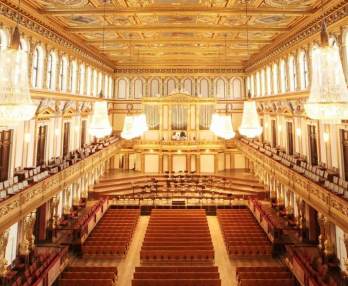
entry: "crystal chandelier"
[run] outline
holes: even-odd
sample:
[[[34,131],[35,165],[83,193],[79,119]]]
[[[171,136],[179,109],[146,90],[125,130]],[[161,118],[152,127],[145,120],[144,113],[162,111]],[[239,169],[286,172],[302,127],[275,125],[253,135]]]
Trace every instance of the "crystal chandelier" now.
[[[338,47],[329,44],[329,39],[325,22],[323,20],[321,35],[321,46],[313,52],[313,67],[310,94],[306,104],[304,105],[305,111],[309,118],[323,121],[327,123],[340,123],[340,121],[348,118],[348,91],[344,75]]]
[[[145,133],[144,132],[148,131],[148,127],[146,121],[146,117],[144,113],[137,115],[126,115],[122,132],[121,133],[121,137],[127,140],[130,140],[141,136]]]
[[[0,125],[6,127],[14,128],[23,121],[30,120],[35,115],[36,109],[36,105],[34,105],[31,99],[29,87],[28,66],[28,62],[27,53],[20,49],[20,35],[17,23],[13,33],[10,48],[0,51]]]
[[[211,131],[217,136],[227,140],[231,139],[235,137],[235,133],[233,129],[232,124],[231,116],[226,114],[227,115],[222,115],[215,113],[212,116],[212,120],[210,128],[210,132]]]
[[[249,138],[253,138],[257,137],[261,135],[263,130],[260,124],[255,101],[245,101],[244,104],[243,110],[242,121],[240,126],[239,131],[240,134]]]
[[[93,136],[97,138],[101,138],[107,136],[111,134],[112,130],[108,116],[107,102],[105,101],[98,101],[94,104],[94,108],[89,129],[89,133]]]

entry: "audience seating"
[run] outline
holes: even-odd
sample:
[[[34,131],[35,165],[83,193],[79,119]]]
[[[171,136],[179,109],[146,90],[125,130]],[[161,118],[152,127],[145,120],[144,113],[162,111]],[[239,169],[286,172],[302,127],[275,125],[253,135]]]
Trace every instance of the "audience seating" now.
[[[248,209],[218,209],[217,215],[221,229],[223,234],[226,247],[231,257],[241,257],[264,256],[272,256],[272,245],[264,232],[252,214]]]
[[[266,267],[237,267],[236,272],[237,279],[238,283],[238,286],[295,286],[295,280],[292,275],[288,268],[280,266],[279,267],[269,266],[271,267],[264,266]]]
[[[112,286],[116,284],[117,280],[117,267],[103,267],[97,266],[89,267],[85,267],[79,266],[81,267],[70,267],[65,270],[62,274],[59,280],[59,286]]]
[[[140,214],[140,209],[109,209],[104,215],[85,242],[82,246],[82,252],[84,256],[98,255],[109,256],[125,256],[138,221]]]

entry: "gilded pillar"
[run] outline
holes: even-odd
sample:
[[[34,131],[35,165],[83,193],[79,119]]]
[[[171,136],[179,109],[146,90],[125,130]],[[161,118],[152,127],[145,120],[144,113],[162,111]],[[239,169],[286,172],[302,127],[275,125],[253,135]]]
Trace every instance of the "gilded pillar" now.
[[[47,77],[48,67],[49,51],[47,47],[45,47],[44,50],[44,56],[42,72],[42,87],[43,89],[47,89],[49,88],[47,80],[49,78]]]
[[[325,237],[325,218],[323,214],[319,213],[318,214],[318,222],[320,229],[320,234],[318,238],[319,243],[318,246],[320,250],[324,252],[325,247],[324,244],[326,238]]]
[[[295,58],[296,66],[296,91],[300,91],[302,87],[301,86],[301,63],[299,55],[299,51],[297,50],[296,54],[293,56],[297,57]]]
[[[4,277],[6,275],[7,271],[8,262],[5,257],[7,244],[8,244],[8,238],[9,234],[7,229],[6,231],[0,234],[0,277]]]
[[[23,232],[23,236],[21,241],[19,245],[19,251],[20,255],[26,256],[34,249],[35,245],[34,246],[35,237],[33,233],[34,232],[34,228],[36,217],[36,216],[35,212],[31,212],[33,213],[29,213],[25,218],[24,216],[22,227]]]
[[[325,256],[330,256],[334,254],[334,244],[332,240],[331,232],[331,228],[332,224],[330,220],[326,217],[325,216],[324,221],[325,235],[324,248],[324,252]]]

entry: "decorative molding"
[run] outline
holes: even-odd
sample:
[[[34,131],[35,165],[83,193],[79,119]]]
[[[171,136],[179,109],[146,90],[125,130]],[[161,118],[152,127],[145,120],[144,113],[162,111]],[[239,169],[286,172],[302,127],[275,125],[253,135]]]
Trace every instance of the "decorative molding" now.
[[[187,75],[198,74],[205,74],[203,75],[210,74],[240,74],[244,75],[245,74],[245,70],[241,68],[220,68],[165,68],[157,67],[159,68],[116,68],[115,71],[116,75],[119,74],[183,74]]]

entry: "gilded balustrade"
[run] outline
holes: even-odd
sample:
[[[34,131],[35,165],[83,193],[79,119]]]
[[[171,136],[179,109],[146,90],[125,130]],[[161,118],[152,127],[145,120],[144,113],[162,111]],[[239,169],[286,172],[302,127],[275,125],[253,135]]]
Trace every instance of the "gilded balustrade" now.
[[[236,141],[236,147],[243,152],[247,159],[254,164],[260,165],[267,172],[275,176],[280,183],[286,186],[302,198],[303,200],[332,221],[336,225],[343,229],[344,232],[348,232],[348,201],[332,193],[328,190],[294,171],[271,158],[254,149],[241,141]]]
[[[15,195],[7,199],[0,203],[0,233],[4,231],[13,224],[49,200],[55,195],[64,189],[69,185],[88,172],[90,172],[98,166],[103,164],[113,156],[114,156],[119,147],[120,142],[117,142],[94,154],[93,154],[85,159],[80,161],[56,174],[55,174]]]

